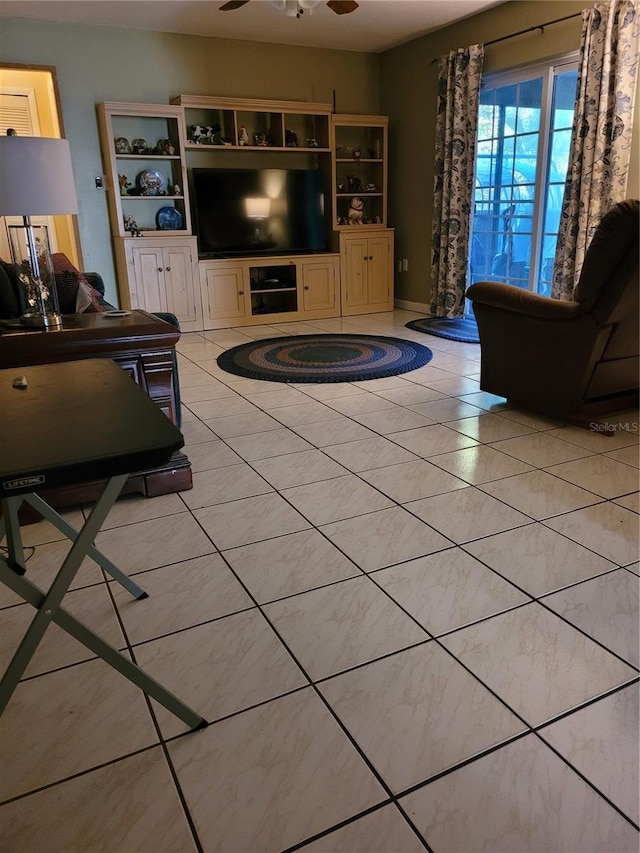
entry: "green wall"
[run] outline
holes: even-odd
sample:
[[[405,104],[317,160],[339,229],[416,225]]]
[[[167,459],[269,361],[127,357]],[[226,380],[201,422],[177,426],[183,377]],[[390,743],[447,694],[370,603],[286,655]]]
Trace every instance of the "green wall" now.
[[[71,147],[79,207],[78,221],[85,269],[100,271],[105,279],[109,301],[117,302],[115,277],[105,193],[95,189],[94,177],[103,173],[96,118],[96,104],[101,101],[167,103],[177,94],[200,94],[331,103],[335,89],[337,111],[379,114],[379,55],[101,27],[73,26],[31,20],[2,18],[0,25],[0,62],[56,66],[65,132]]]
[[[433,170],[437,83],[437,69],[432,60],[457,48],[487,41],[578,12],[592,4],[586,1],[544,2],[529,0],[529,2],[510,2],[389,51],[381,55],[381,111],[390,116],[390,169],[389,224],[396,229],[396,257],[408,258],[409,272],[395,273],[395,298],[428,306],[430,298],[431,229],[433,210]],[[486,73],[532,63],[580,49],[581,17],[573,19],[486,48],[484,69]],[[628,196],[639,195],[640,133],[640,109],[636,105],[632,159]]]

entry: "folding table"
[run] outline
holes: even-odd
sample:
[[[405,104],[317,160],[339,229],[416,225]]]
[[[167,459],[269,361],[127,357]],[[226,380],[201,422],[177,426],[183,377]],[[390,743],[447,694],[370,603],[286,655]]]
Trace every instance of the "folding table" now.
[[[194,729],[207,725],[205,720],[60,605],[85,557],[90,557],[137,598],[145,597],[144,591],[94,547],[94,539],[130,473],[163,464],[184,444],[182,435],[150,398],[113,361],[106,359],[87,359],[64,363],[0,370],[0,495],[2,510],[0,541],[7,538],[7,557],[0,553],[0,581],[36,608],[36,613],[0,682],[0,715],[5,708],[51,621],[59,626]],[[21,501],[26,500],[73,542],[47,593],[27,579],[18,514]],[[76,531],[37,495],[38,489],[107,478],[107,484],[80,531]]]

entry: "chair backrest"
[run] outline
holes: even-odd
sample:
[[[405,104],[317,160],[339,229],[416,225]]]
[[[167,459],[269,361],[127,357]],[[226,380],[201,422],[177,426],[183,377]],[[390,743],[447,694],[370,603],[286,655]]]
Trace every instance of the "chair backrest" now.
[[[640,215],[640,200],[629,199],[617,204],[605,214],[598,226],[587,251],[576,291],[575,298],[581,305],[585,313],[593,314],[599,325],[615,322],[630,316],[629,312],[638,304],[638,286]],[[637,322],[637,310],[634,317]]]

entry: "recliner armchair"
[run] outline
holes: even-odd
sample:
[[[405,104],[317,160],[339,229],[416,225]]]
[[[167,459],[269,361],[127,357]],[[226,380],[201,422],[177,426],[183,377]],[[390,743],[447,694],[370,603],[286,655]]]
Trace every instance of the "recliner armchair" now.
[[[628,408],[637,401],[639,382],[639,200],[629,199],[617,204],[602,218],[586,254],[574,300],[570,302],[555,300],[497,282],[479,282],[470,287],[465,296],[472,301],[481,343],[481,389],[506,398],[519,406],[548,415],[580,420],[581,416]]]

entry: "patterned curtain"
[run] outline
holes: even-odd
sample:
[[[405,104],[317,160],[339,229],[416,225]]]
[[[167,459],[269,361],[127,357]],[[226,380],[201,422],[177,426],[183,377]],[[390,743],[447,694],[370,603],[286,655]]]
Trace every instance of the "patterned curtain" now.
[[[571,300],[580,275],[586,251],[601,218],[611,206],[625,198],[630,157],[635,89],[637,76],[640,26],[638,11],[633,0],[614,0],[608,5],[599,3],[583,12],[581,54],[572,139],[554,265],[552,297],[567,301]]]
[[[484,45],[473,45],[468,48],[452,51],[438,60],[439,86],[437,108],[431,279],[432,285],[431,314],[450,318],[463,316],[464,310],[464,295],[466,290],[469,240],[479,95],[484,53]]]

